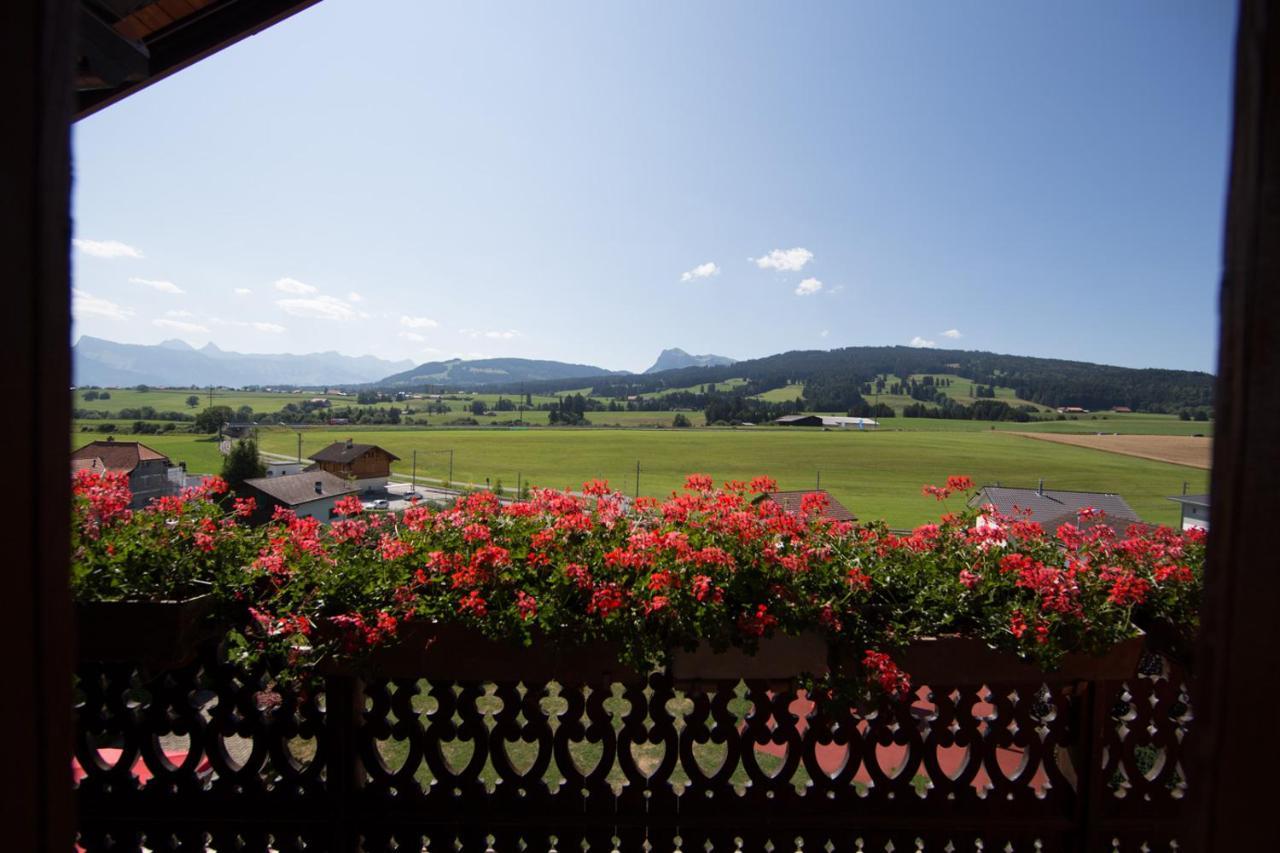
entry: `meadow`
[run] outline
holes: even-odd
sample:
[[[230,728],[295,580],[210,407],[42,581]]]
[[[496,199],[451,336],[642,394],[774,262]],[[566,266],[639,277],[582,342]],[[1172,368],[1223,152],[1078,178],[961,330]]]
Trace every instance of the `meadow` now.
[[[454,483],[500,482],[513,489],[518,480],[555,488],[578,488],[585,479],[602,478],[629,494],[636,490],[636,463],[640,463],[639,493],[661,497],[680,487],[687,472],[703,472],[721,480],[748,480],[759,473],[774,477],[784,489],[826,488],[863,520],[883,518],[895,526],[911,526],[936,518],[942,507],[920,493],[921,484],[942,482],[948,474],[967,474],[979,482],[1032,487],[1043,477],[1048,488],[1107,491],[1121,493],[1144,519],[1167,523],[1178,521],[1178,508],[1165,497],[1181,492],[1184,481],[1193,492],[1207,489],[1208,472],[1200,469],[1030,439],[1003,431],[865,432],[790,430],[548,430],[365,430],[318,429],[303,431],[303,456],[343,438],[381,445],[402,458],[393,470],[409,475],[413,450],[417,450],[419,477],[445,479],[452,449]],[[262,449],[281,454],[295,454],[298,440],[292,431],[272,430],[261,433]]]

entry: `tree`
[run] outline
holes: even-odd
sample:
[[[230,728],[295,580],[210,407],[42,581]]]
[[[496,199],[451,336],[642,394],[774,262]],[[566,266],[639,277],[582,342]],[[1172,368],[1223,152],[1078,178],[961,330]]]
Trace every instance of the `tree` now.
[[[481,400],[476,400],[470,405],[470,410],[473,415],[484,415],[486,411],[485,403]]]
[[[676,413],[673,419],[672,426],[676,428],[687,428],[692,426],[692,424],[686,415],[682,413]]]
[[[229,406],[221,405],[206,407],[202,412],[196,416],[194,424],[195,431],[203,433],[217,433],[224,423],[230,422],[233,418],[233,411]]]
[[[94,401],[100,398],[99,392],[96,390],[90,390],[83,392],[82,397],[83,401]]]
[[[191,408],[195,408],[199,406],[200,400],[198,396],[193,394],[188,396],[185,401],[187,406]]]
[[[244,480],[265,476],[266,470],[259,457],[257,442],[252,439],[243,439],[236,442],[224,461],[221,474],[232,490],[239,492],[243,488]]]

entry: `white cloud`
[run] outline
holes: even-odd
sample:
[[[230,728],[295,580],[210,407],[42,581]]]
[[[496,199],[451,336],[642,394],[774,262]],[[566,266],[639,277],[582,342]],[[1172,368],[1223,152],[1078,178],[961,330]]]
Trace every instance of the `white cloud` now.
[[[256,330],[264,333],[277,334],[282,333],[286,331],[286,327],[274,323],[266,322],[253,322],[249,324]]]
[[[252,292],[252,290],[248,288],[239,287],[234,289],[234,294],[241,296],[250,295]]]
[[[690,270],[681,274],[681,282],[688,282],[697,279],[705,279],[719,274],[721,270],[715,263],[711,261],[698,265]]]
[[[305,318],[344,321],[353,319],[356,315],[350,306],[346,302],[327,295],[319,295],[309,298],[285,299],[276,300],[276,305],[282,310],[291,315]]]
[[[318,290],[313,286],[292,278],[285,277],[274,282],[275,290],[285,293],[297,295],[315,294]]]
[[[474,339],[485,338],[496,340],[510,340],[522,336],[521,332],[513,329],[501,330],[480,330],[468,328],[458,329],[459,334],[467,336]]]
[[[823,338],[825,338],[829,336],[829,330],[824,329],[819,332],[819,336]]]
[[[210,329],[200,324],[182,320],[178,320],[163,318],[152,320],[153,325],[164,328],[168,328],[183,332],[194,333],[208,333]]]
[[[404,331],[399,332],[399,336],[404,339],[416,342],[424,342],[427,340],[425,336],[415,332]]]
[[[806,248],[797,247],[785,250],[775,249],[765,256],[748,260],[754,261],[759,268],[795,272],[802,270],[815,255]]]
[[[348,295],[348,301],[354,303],[358,303],[363,301],[363,297],[360,293],[352,291]]]
[[[437,321],[426,317],[421,317],[401,316],[400,323],[404,327],[412,329],[429,328],[434,328],[439,325]]]
[[[962,337],[961,332],[957,329],[952,328],[941,333],[942,336],[951,339],[958,339]]]
[[[920,336],[914,336],[908,344],[913,347],[918,347],[931,348],[936,346],[936,341],[928,340]]]
[[[813,295],[821,291],[824,288],[822,282],[815,278],[810,277],[802,280],[797,286],[795,291],[796,295],[803,296]]]
[[[174,294],[182,294],[186,292],[171,281],[150,279],[135,277],[130,277],[128,282],[145,286],[160,292]]]
[[[76,315],[87,315],[119,320],[128,319],[133,315],[133,311],[108,300],[94,296],[84,291],[73,289],[72,312]]]
[[[109,259],[122,258],[129,258],[140,259],[144,257],[143,253],[137,248],[119,241],[111,240],[101,241],[82,239],[77,238],[72,241],[75,248],[88,255],[95,257]]]

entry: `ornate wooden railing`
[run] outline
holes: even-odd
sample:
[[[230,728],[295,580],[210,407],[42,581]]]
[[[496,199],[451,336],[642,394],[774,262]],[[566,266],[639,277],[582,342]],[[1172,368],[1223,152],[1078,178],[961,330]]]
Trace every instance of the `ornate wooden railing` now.
[[[921,685],[912,702],[886,703],[870,712],[827,714],[786,686],[751,678],[710,680],[679,690],[665,673],[633,678],[603,668],[594,678],[575,665],[555,679],[538,666],[521,675],[518,654],[465,664],[474,675],[459,680],[456,666],[406,673],[402,662],[377,677],[331,675],[313,696],[283,695],[277,708],[263,704],[264,675],[248,678],[207,651],[187,666],[155,673],[136,663],[82,663],[78,671],[76,765],[80,845],[87,850],[598,850],[850,850],[1173,850],[1185,784],[1180,757],[1192,714],[1181,674],[1157,656],[1145,656],[1139,673],[1122,680],[1032,680],[953,683],[944,672],[914,672]]]

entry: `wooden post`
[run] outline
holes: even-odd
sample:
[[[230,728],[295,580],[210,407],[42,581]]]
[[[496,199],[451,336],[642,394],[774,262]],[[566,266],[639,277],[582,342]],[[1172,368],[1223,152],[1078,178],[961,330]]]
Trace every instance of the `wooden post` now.
[[[2,574],[7,698],[0,705],[0,731],[5,732],[7,785],[2,807],[4,847],[15,850],[69,850],[74,842],[70,777],[72,640],[68,585],[69,543],[69,476],[65,430],[70,421],[70,220],[69,205],[74,23],[78,5],[66,0],[0,3],[0,67],[6,82],[4,154],[0,161],[0,251],[5,259],[6,310],[0,316],[0,393],[13,403],[5,439],[10,453],[9,487],[0,491],[0,512],[6,531]]]
[[[1242,0],[1236,50],[1235,117],[1220,304],[1221,326],[1206,592],[1194,695],[1196,746],[1187,775],[1196,806],[1189,839],[1192,848],[1207,851],[1269,849],[1274,843],[1275,790],[1266,781],[1280,762],[1280,740],[1272,736],[1268,709],[1275,707],[1280,689],[1280,569],[1280,543],[1275,535],[1275,512],[1280,503],[1280,30],[1280,10],[1266,0]]]

